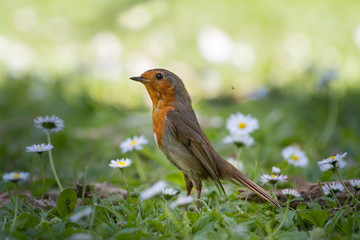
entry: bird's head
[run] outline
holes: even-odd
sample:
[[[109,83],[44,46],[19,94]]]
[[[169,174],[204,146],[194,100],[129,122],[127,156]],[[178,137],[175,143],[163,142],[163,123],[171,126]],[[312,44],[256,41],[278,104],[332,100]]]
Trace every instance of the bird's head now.
[[[189,96],[181,79],[173,73],[167,70],[163,69],[152,69],[145,72],[139,77],[131,77],[130,79],[140,82],[144,84],[150,96],[154,106],[158,106],[158,104],[167,104],[184,103],[192,103]]]

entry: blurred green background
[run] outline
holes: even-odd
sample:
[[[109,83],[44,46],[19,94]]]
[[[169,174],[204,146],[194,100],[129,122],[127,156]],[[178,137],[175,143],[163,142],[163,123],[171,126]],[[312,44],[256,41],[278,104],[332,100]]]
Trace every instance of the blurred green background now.
[[[264,1],[209,0],[182,1],[178,0],[166,1],[55,0],[51,1],[33,0],[24,1],[6,0],[0,2],[1,15],[0,28],[0,161],[1,172],[34,169],[35,173],[40,171],[33,156],[25,152],[25,146],[46,141],[43,133],[32,127],[35,116],[56,114],[65,120],[65,131],[53,135],[54,155],[60,177],[68,185],[82,178],[85,166],[89,167],[89,181],[120,181],[120,177],[107,167],[109,160],[123,156],[117,146],[127,137],[144,134],[150,141],[145,163],[149,170],[149,182],[158,179],[160,173],[176,174],[177,170],[169,165],[156,148],[152,138],[151,115],[151,103],[144,87],[127,78],[138,75],[150,68],[159,67],[171,70],[183,79],[192,98],[194,107],[207,134],[221,155],[228,158],[234,151],[234,147],[223,145],[222,140],[227,133],[224,122],[230,114],[238,111],[251,114],[260,120],[260,129],[255,134],[256,146],[245,150],[244,159],[255,159],[265,168],[281,164],[280,151],[284,146],[295,143],[306,151],[311,161],[309,167],[300,172],[289,168],[289,174],[300,175],[311,181],[330,179],[330,174],[320,174],[315,162],[335,153],[345,151],[349,152],[348,169],[343,173],[348,177],[358,176],[359,171],[350,166],[357,166],[360,158],[360,114],[359,92],[360,64],[360,2],[355,0],[287,1],[272,0]],[[261,171],[249,170],[250,177],[258,176]],[[248,169],[254,169],[254,163],[248,163]]]

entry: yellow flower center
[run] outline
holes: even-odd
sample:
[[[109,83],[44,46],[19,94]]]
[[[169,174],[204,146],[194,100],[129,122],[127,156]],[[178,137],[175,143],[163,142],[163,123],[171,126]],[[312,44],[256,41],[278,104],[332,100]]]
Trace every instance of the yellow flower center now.
[[[132,140],[130,144],[132,146],[133,146],[138,142],[136,140]]]
[[[12,177],[15,178],[19,178],[20,176],[20,174],[16,173],[14,173]]]
[[[39,148],[40,147],[36,147],[35,150],[38,150]]]
[[[239,123],[238,126],[240,129],[244,129],[246,126],[246,124],[244,123]]]
[[[298,161],[298,157],[296,155],[292,155],[291,158],[293,160]]]
[[[122,166],[126,165],[126,163],[122,161],[118,161],[120,162],[117,162],[117,164]]]
[[[328,158],[333,159],[335,158],[335,156],[331,156]]]
[[[273,173],[272,178],[275,179],[276,175],[275,176]]]

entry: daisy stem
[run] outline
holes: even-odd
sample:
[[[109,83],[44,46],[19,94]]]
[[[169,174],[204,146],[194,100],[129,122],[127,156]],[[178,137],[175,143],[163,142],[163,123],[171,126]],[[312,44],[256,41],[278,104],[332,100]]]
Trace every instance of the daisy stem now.
[[[63,191],[63,188],[61,184],[57,175],[53,161],[52,152],[50,149],[48,152],[49,154],[49,158],[52,171],[58,186],[61,192]],[[50,145],[51,141],[50,134],[48,130],[46,132],[48,142]]]
[[[290,201],[291,200],[287,199],[287,202],[285,210],[283,219],[279,226],[278,227],[273,233],[273,234],[277,232],[279,230],[280,230],[283,225],[284,224],[289,211],[289,205]]]
[[[335,194],[334,190],[330,189],[330,194],[331,192],[332,197],[340,209],[342,206],[337,198],[336,193]]]
[[[168,202],[169,201],[165,200],[164,209],[165,216],[169,216]]]
[[[14,200],[10,191],[9,187],[9,183],[6,183],[6,187],[8,195],[13,205],[15,204],[14,201]]]
[[[12,223],[10,232],[13,232],[15,228],[16,224],[16,222],[18,211],[18,184],[17,182],[13,183],[15,184],[15,199],[14,214],[13,221]]]
[[[348,189],[344,183],[338,171],[338,168],[335,166],[334,168],[337,175],[340,181],[344,188],[351,197],[357,201],[357,200]]]
[[[127,201],[129,197],[129,189],[128,185],[124,171],[124,169],[122,168],[120,168],[122,175],[122,176],[126,190],[126,197]]]
[[[137,152],[135,155],[136,155],[135,160],[134,158],[136,168],[139,175],[141,181],[146,181],[146,175],[140,160],[140,156]]]
[[[356,206],[358,202],[358,198],[360,194],[357,194],[358,191],[355,190],[355,196],[353,197],[355,197],[357,201],[354,201],[354,199],[352,199],[351,204],[357,203],[356,204]]]
[[[241,153],[242,149],[242,147],[237,147],[236,155],[236,159],[239,160],[240,160]]]
[[[175,226],[179,225],[178,224],[178,222],[171,211],[170,212],[169,205],[169,201],[167,200],[165,200],[164,207],[164,214],[166,218],[170,218],[170,219]]]
[[[42,161],[41,155],[43,154],[39,154],[40,167],[42,176],[42,186],[41,199],[44,199],[45,185],[45,176],[44,163]]]
[[[329,208],[331,208],[331,204],[328,202],[327,197],[325,194],[321,184],[319,180],[318,179],[318,184],[321,191],[324,197],[324,199],[326,202]]]
[[[275,200],[277,200],[276,189],[277,191],[277,187],[276,184],[277,186],[276,182],[274,185],[273,183],[273,195]]]

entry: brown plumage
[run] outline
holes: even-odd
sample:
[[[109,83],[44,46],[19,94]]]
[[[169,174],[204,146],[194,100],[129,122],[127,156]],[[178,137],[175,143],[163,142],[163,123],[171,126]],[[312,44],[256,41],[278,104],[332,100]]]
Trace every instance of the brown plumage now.
[[[181,79],[171,72],[164,69],[153,69],[145,72],[139,77],[132,77],[131,79],[143,83],[147,90],[153,103],[153,129],[155,141],[160,149],[171,163],[183,172],[187,193],[189,196],[194,185],[197,192],[197,196],[200,200],[203,179],[204,180],[214,181],[219,191],[225,192],[220,180],[227,180],[245,186],[273,205],[279,208],[279,203],[271,197],[269,193],[249,179],[232,165],[225,160],[215,151],[199,124],[191,105],[191,100]],[[199,208],[201,202],[197,201],[197,207]]]

